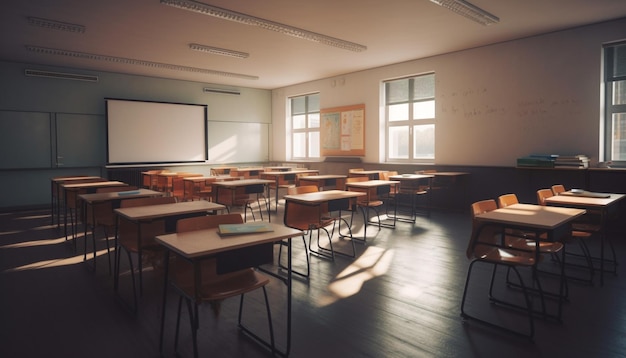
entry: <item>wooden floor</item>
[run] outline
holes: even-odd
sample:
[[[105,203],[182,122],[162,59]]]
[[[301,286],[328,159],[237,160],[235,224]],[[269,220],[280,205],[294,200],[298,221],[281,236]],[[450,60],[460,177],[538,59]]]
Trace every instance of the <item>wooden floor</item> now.
[[[310,280],[294,278],[291,357],[593,357],[626,357],[626,289],[624,265],[618,267],[618,275],[607,274],[601,288],[596,274],[594,286],[573,282],[569,283],[570,299],[564,306],[562,323],[536,318],[536,335],[533,341],[490,328],[473,321],[464,322],[460,316],[460,304],[469,262],[464,255],[471,227],[468,214],[433,212],[430,217],[418,217],[415,224],[399,222],[395,229],[369,227],[367,244],[357,244],[357,259],[338,257],[333,261],[312,256]],[[96,273],[82,259],[82,239],[78,241],[78,253],[66,242],[61,230],[50,224],[50,212],[42,210],[0,214],[0,357],[157,357],[162,284],[160,273],[149,269],[145,271],[144,290],[137,315],[132,314],[121,301],[130,299],[130,277],[124,265],[119,297],[114,294],[112,277],[108,272],[106,253],[98,256]],[[200,355],[206,357],[269,357],[268,352],[238,330],[236,322],[238,299],[224,301],[219,317],[215,319],[209,307],[202,307],[199,336]],[[468,299],[468,309],[479,315],[500,321],[522,331],[528,321],[517,312],[489,304],[484,290],[489,281],[489,269],[477,268],[473,289]],[[278,347],[285,349],[285,285],[273,280],[269,288]],[[175,357],[173,345],[177,296],[171,291],[168,298],[164,357]],[[261,296],[252,294],[245,316],[250,324],[266,332]],[[182,357],[192,357],[188,315],[183,311],[180,351]],[[303,262],[302,240],[294,240],[294,256],[300,269]],[[625,259],[626,247],[623,237],[612,237],[620,259]],[[281,210],[272,221],[282,222]],[[104,243],[101,239],[97,247],[103,254]],[[513,291],[504,287],[500,282],[501,291]],[[546,288],[552,286],[547,277]],[[547,260],[544,265],[556,265]]]

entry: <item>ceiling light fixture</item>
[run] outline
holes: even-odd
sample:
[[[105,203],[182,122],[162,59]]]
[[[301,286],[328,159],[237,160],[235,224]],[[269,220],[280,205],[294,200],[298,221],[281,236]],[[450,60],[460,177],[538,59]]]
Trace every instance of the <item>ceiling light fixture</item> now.
[[[75,33],[85,33],[85,26],[81,25],[61,22],[42,18],[34,17],[27,17],[28,22],[30,25],[57,30]]]
[[[429,0],[432,2],[456,13],[483,25],[489,25],[499,23],[499,18],[480,8],[466,1],[462,0]]]
[[[66,50],[26,45],[26,49],[32,52],[49,55],[58,55],[90,60],[104,61],[130,65],[136,65],[169,70],[197,73],[250,80],[258,80],[259,76],[254,76],[242,74],[219,71],[207,69],[163,63],[127,58],[111,56]]]
[[[190,0],[159,0],[162,4],[227,20],[237,22],[242,24],[255,26],[274,31],[287,35],[351,51],[358,52],[365,51],[367,47],[359,44],[324,35],[268,20],[214,6]]]
[[[207,46],[193,43],[189,44],[189,48],[196,51],[225,56],[228,56],[238,58],[248,58],[249,54],[248,53],[225,49],[215,47]]]

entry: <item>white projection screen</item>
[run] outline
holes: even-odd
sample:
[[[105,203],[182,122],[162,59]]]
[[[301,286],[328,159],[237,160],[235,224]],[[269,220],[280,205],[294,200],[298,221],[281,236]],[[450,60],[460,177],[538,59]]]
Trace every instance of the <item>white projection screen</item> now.
[[[207,137],[207,105],[169,103],[115,99],[106,99],[107,137],[107,161],[108,165],[206,162],[208,156]]]

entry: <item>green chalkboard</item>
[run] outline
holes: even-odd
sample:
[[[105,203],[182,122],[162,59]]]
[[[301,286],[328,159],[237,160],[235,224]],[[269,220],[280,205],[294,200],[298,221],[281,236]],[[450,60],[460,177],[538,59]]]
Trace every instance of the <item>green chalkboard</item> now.
[[[52,164],[51,123],[50,113],[36,112],[0,111],[0,169],[50,168]]]

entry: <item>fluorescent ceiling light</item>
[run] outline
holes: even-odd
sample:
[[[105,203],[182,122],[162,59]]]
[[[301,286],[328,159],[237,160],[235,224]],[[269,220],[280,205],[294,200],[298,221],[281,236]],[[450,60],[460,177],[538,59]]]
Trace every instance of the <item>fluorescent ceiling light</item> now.
[[[429,0],[432,2],[456,13],[481,24],[486,25],[495,24],[499,22],[499,18],[476,6],[466,1],[462,0]]]
[[[226,20],[237,22],[243,24],[255,26],[274,31],[287,35],[355,52],[360,52],[366,50],[366,46],[302,29],[260,18],[191,0],[159,0],[162,4],[215,17]]]
[[[61,22],[42,18],[34,17],[26,17],[30,25],[57,30],[76,33],[85,33],[85,26],[81,25]]]
[[[189,48],[196,51],[208,53],[239,58],[245,58],[250,57],[248,53],[225,49],[215,47],[207,46],[193,43],[189,44]]]
[[[200,68],[163,63],[134,59],[103,55],[59,49],[26,45],[26,49],[32,52],[49,55],[58,55],[71,57],[81,59],[93,60],[111,62],[132,65],[136,65],[169,70],[189,72],[211,75],[213,75],[251,80],[258,80],[259,76],[254,76],[220,71]]]

